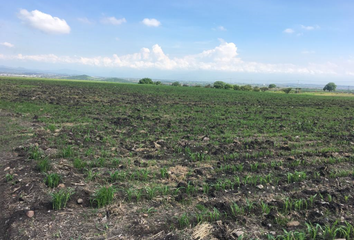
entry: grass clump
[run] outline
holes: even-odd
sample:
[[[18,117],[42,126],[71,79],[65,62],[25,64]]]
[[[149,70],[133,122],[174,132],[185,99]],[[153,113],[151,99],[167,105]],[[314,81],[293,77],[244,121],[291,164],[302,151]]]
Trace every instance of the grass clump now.
[[[46,172],[50,170],[51,168],[51,166],[48,158],[44,158],[44,159],[39,160],[37,164],[37,169],[41,172]]]
[[[117,191],[111,186],[103,186],[95,192],[92,199],[91,200],[91,204],[96,206],[99,208],[100,208],[109,204],[113,201],[115,191]]]
[[[58,191],[51,194],[52,198],[52,205],[54,210],[59,210],[65,208],[67,203],[68,202],[70,198],[74,193],[73,189],[69,188],[67,189],[62,189]]]
[[[50,173],[52,174],[47,174],[45,178],[45,183],[48,187],[53,188],[58,186],[61,180],[61,176],[59,174],[55,173]]]

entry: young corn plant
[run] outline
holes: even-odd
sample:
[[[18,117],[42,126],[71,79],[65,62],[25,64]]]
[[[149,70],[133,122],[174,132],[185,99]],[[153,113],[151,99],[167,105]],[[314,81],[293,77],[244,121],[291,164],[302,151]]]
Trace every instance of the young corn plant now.
[[[109,204],[113,201],[114,197],[114,194],[116,191],[113,186],[104,186],[96,190],[91,200],[91,204],[96,206],[99,208],[100,208]]]
[[[59,174],[55,173],[50,173],[52,174],[46,174],[45,180],[44,180],[46,185],[51,188],[54,188],[58,186],[61,180],[61,176]]]
[[[74,193],[73,189],[69,188],[67,189],[61,189],[58,191],[51,194],[52,198],[52,206],[54,210],[59,210],[65,208],[70,198]]]

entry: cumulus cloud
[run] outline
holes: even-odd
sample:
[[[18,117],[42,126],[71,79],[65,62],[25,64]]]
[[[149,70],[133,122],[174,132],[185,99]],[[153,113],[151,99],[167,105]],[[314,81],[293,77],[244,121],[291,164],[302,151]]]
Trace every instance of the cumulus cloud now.
[[[226,31],[228,30],[223,26],[219,26],[215,29],[212,30]]]
[[[286,29],[282,32],[289,34],[291,34],[295,32],[293,29],[289,28]]]
[[[115,17],[106,17],[101,19],[101,23],[105,24],[120,25],[120,24],[125,23],[127,22],[125,18],[116,19]]]
[[[238,72],[261,73],[275,73],[298,74],[323,75],[341,75],[348,76],[353,73],[354,61],[350,59],[344,62],[337,63],[329,62],[319,64],[317,63],[309,63],[305,66],[301,66],[292,64],[273,64],[248,61],[244,61],[238,56],[237,47],[233,42],[226,42],[220,39],[220,44],[213,49],[205,50],[197,54],[188,55],[181,57],[171,57],[163,51],[163,49],[157,43],[150,48],[142,48],[139,52],[118,56],[120,55],[114,54],[110,57],[96,56],[98,57],[82,57],[58,56],[53,54],[39,55],[24,55],[20,54],[16,55],[8,56],[0,54],[0,59],[57,63],[78,64],[101,67],[120,67],[136,69],[182,70],[200,70],[215,71]]]
[[[142,23],[147,26],[150,27],[157,27],[161,25],[161,23],[157,20],[153,18],[149,19],[150,18],[147,18],[143,19]]]
[[[14,45],[8,42],[2,42],[4,43],[0,43],[0,45],[2,45],[9,48],[13,48],[14,46]]]
[[[50,15],[37,10],[35,10],[30,12],[25,9],[21,9],[19,13],[18,14],[18,18],[22,20],[25,24],[33,28],[40,30],[45,33],[52,34],[69,34],[71,29],[70,28],[70,27],[64,19],[61,19],[57,17],[54,17]]]

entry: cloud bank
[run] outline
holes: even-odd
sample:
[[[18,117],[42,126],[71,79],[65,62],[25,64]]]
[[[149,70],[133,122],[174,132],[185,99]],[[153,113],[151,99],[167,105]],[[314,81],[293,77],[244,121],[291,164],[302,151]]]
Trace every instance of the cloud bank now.
[[[64,19],[59,19],[58,17],[54,17],[48,14],[35,10],[30,12],[25,9],[21,9],[19,13],[18,14],[18,18],[22,20],[25,24],[31,27],[39,30],[45,33],[52,34],[69,34],[71,29]]]
[[[139,52],[120,56],[114,54],[110,57],[96,56],[98,57],[82,57],[58,56],[53,54],[37,55],[0,55],[0,59],[43,62],[52,63],[58,63],[77,64],[100,67],[143,69],[174,70],[197,70],[218,71],[231,72],[254,73],[274,73],[297,74],[324,75],[331,75],[346,76],[351,75],[354,67],[354,61],[350,59],[338,64],[332,62],[320,63],[309,63],[305,66],[301,66],[292,64],[273,64],[247,61],[243,61],[238,55],[237,48],[235,44],[231,42],[226,42],[220,39],[220,44],[213,49],[205,50],[198,54],[188,55],[178,58],[174,58],[167,55],[158,44],[153,45],[152,48],[142,48]]]

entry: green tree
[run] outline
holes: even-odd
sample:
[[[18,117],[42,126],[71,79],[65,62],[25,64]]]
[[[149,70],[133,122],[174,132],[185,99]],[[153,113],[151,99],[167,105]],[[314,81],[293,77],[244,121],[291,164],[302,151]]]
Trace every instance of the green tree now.
[[[148,78],[143,78],[139,80],[139,84],[153,84],[153,83],[152,79]]]
[[[271,89],[272,88],[276,88],[276,85],[275,84],[271,84],[267,87]]]
[[[337,86],[336,85],[335,83],[331,82],[326,85],[325,86],[323,89],[323,91],[327,91],[326,90],[330,92],[333,91],[335,91]]]
[[[174,83],[173,81],[172,86],[175,86],[178,87],[182,85],[177,81],[175,82]]]
[[[281,90],[287,94],[289,94],[291,92],[292,88],[285,88]]]
[[[161,81],[157,81],[153,84],[157,85],[161,85],[162,84]]]
[[[233,89],[236,90],[240,90],[240,86],[236,84],[236,85],[233,86]]]
[[[233,85],[229,84],[225,84],[224,88],[227,89],[233,89]]]
[[[270,89],[267,87],[262,87],[259,89],[263,92],[268,91]]]
[[[226,83],[221,81],[217,81],[215,82],[214,83],[214,88],[221,89],[225,88]]]
[[[258,92],[262,91],[261,90],[258,86],[255,86],[253,89],[253,91]]]
[[[242,91],[252,91],[252,89],[253,89],[251,85],[243,85],[245,86],[241,86],[240,89]]]

